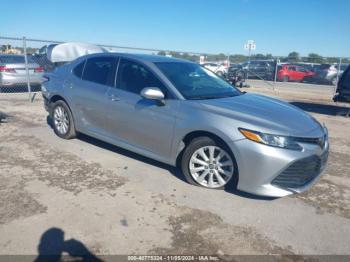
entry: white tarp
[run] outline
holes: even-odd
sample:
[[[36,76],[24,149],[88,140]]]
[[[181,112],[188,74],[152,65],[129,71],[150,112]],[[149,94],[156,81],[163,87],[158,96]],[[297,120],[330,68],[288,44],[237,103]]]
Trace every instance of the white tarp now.
[[[58,44],[56,45],[51,45],[47,47],[47,57],[50,61],[54,63],[61,62],[67,62],[72,61],[81,56],[88,55],[86,54],[103,53],[108,52],[108,50],[102,47],[90,44],[69,42],[69,43]]]

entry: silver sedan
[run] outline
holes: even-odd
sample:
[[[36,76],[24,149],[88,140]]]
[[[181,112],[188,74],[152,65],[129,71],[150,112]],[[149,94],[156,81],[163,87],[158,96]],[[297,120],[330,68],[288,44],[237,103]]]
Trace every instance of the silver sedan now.
[[[327,129],[305,112],[287,103],[272,98],[254,94],[243,93],[200,65],[187,61],[159,56],[110,53],[84,56],[69,64],[60,67],[46,77],[49,80],[43,83],[42,88],[46,108],[51,116],[55,133],[61,138],[70,139],[80,132],[165,163],[179,167],[189,183],[211,189],[236,188],[250,193],[267,196],[280,197],[306,190],[319,178],[326,165],[329,147]]]
[[[28,82],[33,85],[40,85],[43,80],[43,75],[44,69],[32,60],[30,56],[28,56],[27,66],[23,55],[0,55],[0,89],[8,90],[10,88],[27,84]],[[28,73],[26,67],[26,65],[28,68]]]

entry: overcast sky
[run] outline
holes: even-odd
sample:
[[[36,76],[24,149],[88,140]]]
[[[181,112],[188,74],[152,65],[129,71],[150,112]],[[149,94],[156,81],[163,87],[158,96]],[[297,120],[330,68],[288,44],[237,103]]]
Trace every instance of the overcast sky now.
[[[337,56],[350,57],[350,0],[294,0],[290,1],[272,0],[126,0],[77,0],[73,1],[63,0],[43,0],[29,1],[16,1],[1,1],[0,30],[0,36],[25,36],[33,38],[121,45],[176,50],[216,53],[227,53],[234,54],[246,52],[243,47],[247,40],[255,40],[257,47],[256,53],[270,53],[274,55],[286,55],[293,50],[305,55],[313,51],[325,56]]]

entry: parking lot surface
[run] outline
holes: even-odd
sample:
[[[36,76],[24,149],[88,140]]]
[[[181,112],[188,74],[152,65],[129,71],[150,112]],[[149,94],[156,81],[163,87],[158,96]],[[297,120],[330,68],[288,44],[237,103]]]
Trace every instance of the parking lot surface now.
[[[259,81],[251,81],[247,92],[256,92],[282,98],[309,112],[321,122],[325,123],[329,130],[331,149],[328,166],[320,181],[310,190],[302,194],[278,199],[262,198],[236,191],[207,190],[187,184],[176,169],[119,148],[82,135],[77,139],[67,141],[56,137],[47,122],[47,115],[39,96],[30,104],[24,94],[0,94],[0,111],[8,116],[6,121],[0,125],[0,254],[26,254],[37,255],[51,232],[64,232],[64,239],[68,243],[73,239],[83,245],[95,255],[120,254],[276,254],[295,255],[350,254],[350,136],[350,119],[343,115],[348,107],[331,102],[333,87],[304,85],[293,83],[278,83],[275,89]]]

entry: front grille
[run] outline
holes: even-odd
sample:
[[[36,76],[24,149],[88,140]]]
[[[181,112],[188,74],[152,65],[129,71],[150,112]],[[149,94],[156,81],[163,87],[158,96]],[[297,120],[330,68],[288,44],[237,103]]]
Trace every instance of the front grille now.
[[[297,138],[294,139],[298,142],[305,143],[316,144],[320,146],[322,148],[324,148],[326,144],[327,139],[327,135],[326,134],[322,137],[314,138],[307,138],[303,137]]]
[[[328,153],[325,153],[322,157],[316,156],[312,156],[295,162],[286,169],[271,182],[272,185],[274,185],[285,188],[299,188],[305,186],[317,177],[323,169],[327,161]]]

